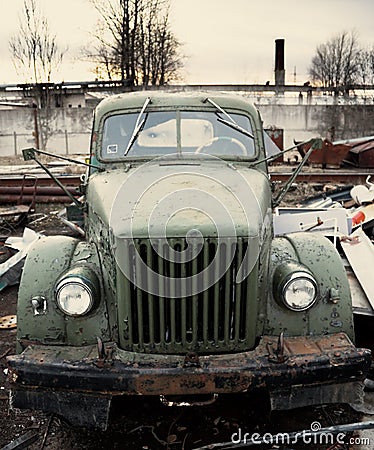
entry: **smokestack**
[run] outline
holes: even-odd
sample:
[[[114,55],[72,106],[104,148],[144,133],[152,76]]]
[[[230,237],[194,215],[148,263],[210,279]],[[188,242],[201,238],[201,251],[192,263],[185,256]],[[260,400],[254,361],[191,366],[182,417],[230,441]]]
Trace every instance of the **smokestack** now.
[[[283,39],[276,39],[275,42],[276,45],[275,50],[275,85],[278,86],[284,86],[285,84],[285,77],[284,58],[285,60],[284,54],[284,50],[285,40]]]

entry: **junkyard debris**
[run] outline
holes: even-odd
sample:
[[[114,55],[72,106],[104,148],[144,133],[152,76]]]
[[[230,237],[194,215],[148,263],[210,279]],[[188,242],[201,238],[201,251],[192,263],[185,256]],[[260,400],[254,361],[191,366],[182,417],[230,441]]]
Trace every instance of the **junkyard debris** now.
[[[5,241],[5,245],[14,249],[18,250],[18,252],[0,265],[0,290],[1,290],[8,285],[12,285],[19,279],[23,265],[24,260],[30,247],[41,235],[28,228],[25,228],[22,237],[10,237]],[[12,269],[11,273],[8,272]]]
[[[333,193],[330,197],[325,191],[319,198],[314,198],[312,202],[305,201],[303,207],[293,208],[276,208],[273,217],[274,233],[280,235],[302,231],[319,232],[330,238],[332,237],[336,246],[340,245],[345,255],[346,259],[342,256],[348,277],[352,296],[354,312],[366,315],[374,315],[374,286],[371,279],[374,262],[374,248],[373,244],[374,230],[374,184],[370,182],[370,175],[366,179],[366,185],[358,185],[350,188],[350,202],[335,197]]]
[[[4,316],[0,318],[0,329],[8,329],[15,328],[17,324],[16,317],[15,315],[7,315],[9,316]]]
[[[347,242],[342,240],[341,244],[344,252],[354,271],[356,276],[365,292],[372,307],[374,308],[374,285],[372,281],[374,262],[374,247],[372,243],[360,227],[353,233],[353,237],[358,237],[358,240]]]
[[[19,450],[28,448],[28,446],[35,442],[38,438],[38,434],[34,431],[33,430],[29,430],[24,434],[7,445],[2,448],[1,450],[15,450],[15,449]]]

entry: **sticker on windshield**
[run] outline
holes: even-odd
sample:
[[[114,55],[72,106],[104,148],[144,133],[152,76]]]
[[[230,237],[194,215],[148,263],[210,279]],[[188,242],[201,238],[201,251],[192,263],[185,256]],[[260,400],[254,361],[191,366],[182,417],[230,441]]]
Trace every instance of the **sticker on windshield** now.
[[[107,154],[116,154],[118,151],[118,145],[116,144],[112,144],[107,146]]]

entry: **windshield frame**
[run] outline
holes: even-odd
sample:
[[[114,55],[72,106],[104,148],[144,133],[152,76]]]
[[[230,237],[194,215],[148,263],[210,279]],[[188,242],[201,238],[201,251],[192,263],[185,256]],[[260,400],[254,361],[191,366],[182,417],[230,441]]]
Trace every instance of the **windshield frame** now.
[[[105,164],[120,163],[128,163],[132,161],[148,161],[165,155],[161,154],[149,155],[135,155],[130,152],[124,156],[120,151],[117,158],[105,158],[102,153],[104,134],[104,129],[105,121],[110,117],[127,114],[132,114],[139,115],[139,109],[131,108],[111,111],[103,115],[100,119],[98,130],[98,137],[96,141],[96,159],[100,162]],[[255,161],[259,158],[261,145],[256,132],[256,126],[254,118],[245,109],[231,108],[226,107],[225,110],[232,114],[245,116],[249,121],[251,129],[251,133],[253,133],[253,155],[249,156],[241,155],[221,155],[209,154],[223,160],[239,162],[251,162]],[[147,115],[156,112],[174,113],[177,120],[179,115],[184,112],[189,113],[197,112],[198,113],[209,113],[214,114],[220,123],[218,112],[213,110],[211,106],[206,107],[203,105],[189,105],[183,106],[179,104],[177,108],[168,106],[161,106],[153,107],[151,102],[147,108]],[[193,152],[181,152],[180,148],[176,148],[175,158],[184,159],[196,159],[200,155]],[[170,157],[175,154],[169,154]]]

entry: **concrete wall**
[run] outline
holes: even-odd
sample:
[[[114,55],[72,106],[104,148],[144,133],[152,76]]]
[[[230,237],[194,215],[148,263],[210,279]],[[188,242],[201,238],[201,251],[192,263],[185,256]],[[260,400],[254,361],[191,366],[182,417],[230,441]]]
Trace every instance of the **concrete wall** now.
[[[311,137],[321,136],[334,140],[349,139],[359,137],[374,135],[374,105],[263,105],[259,105],[258,108],[262,116],[265,127],[274,126],[284,129],[284,143],[285,149],[293,144],[293,140],[303,141]]]
[[[263,119],[264,125],[268,128],[273,126],[284,129],[284,148],[291,146],[294,139],[301,141],[317,136],[332,138],[336,140],[374,135],[374,105],[293,105],[270,102],[266,104],[257,104]],[[42,110],[38,110],[38,124],[41,140],[47,138],[47,151],[63,154],[88,154],[92,117],[92,108],[83,107],[81,108],[61,108],[51,109],[49,115]],[[22,148],[35,146],[35,124],[34,109],[29,108],[0,109],[0,156],[7,156],[21,153]]]
[[[46,140],[46,150],[54,153],[65,154],[83,154],[88,153],[89,149],[90,135],[92,123],[92,108],[55,108],[48,111],[42,110],[37,110],[37,123],[39,134],[40,148],[42,148],[42,142]],[[0,109],[0,156],[20,155],[23,148],[36,146],[35,131],[35,108],[26,108]]]

